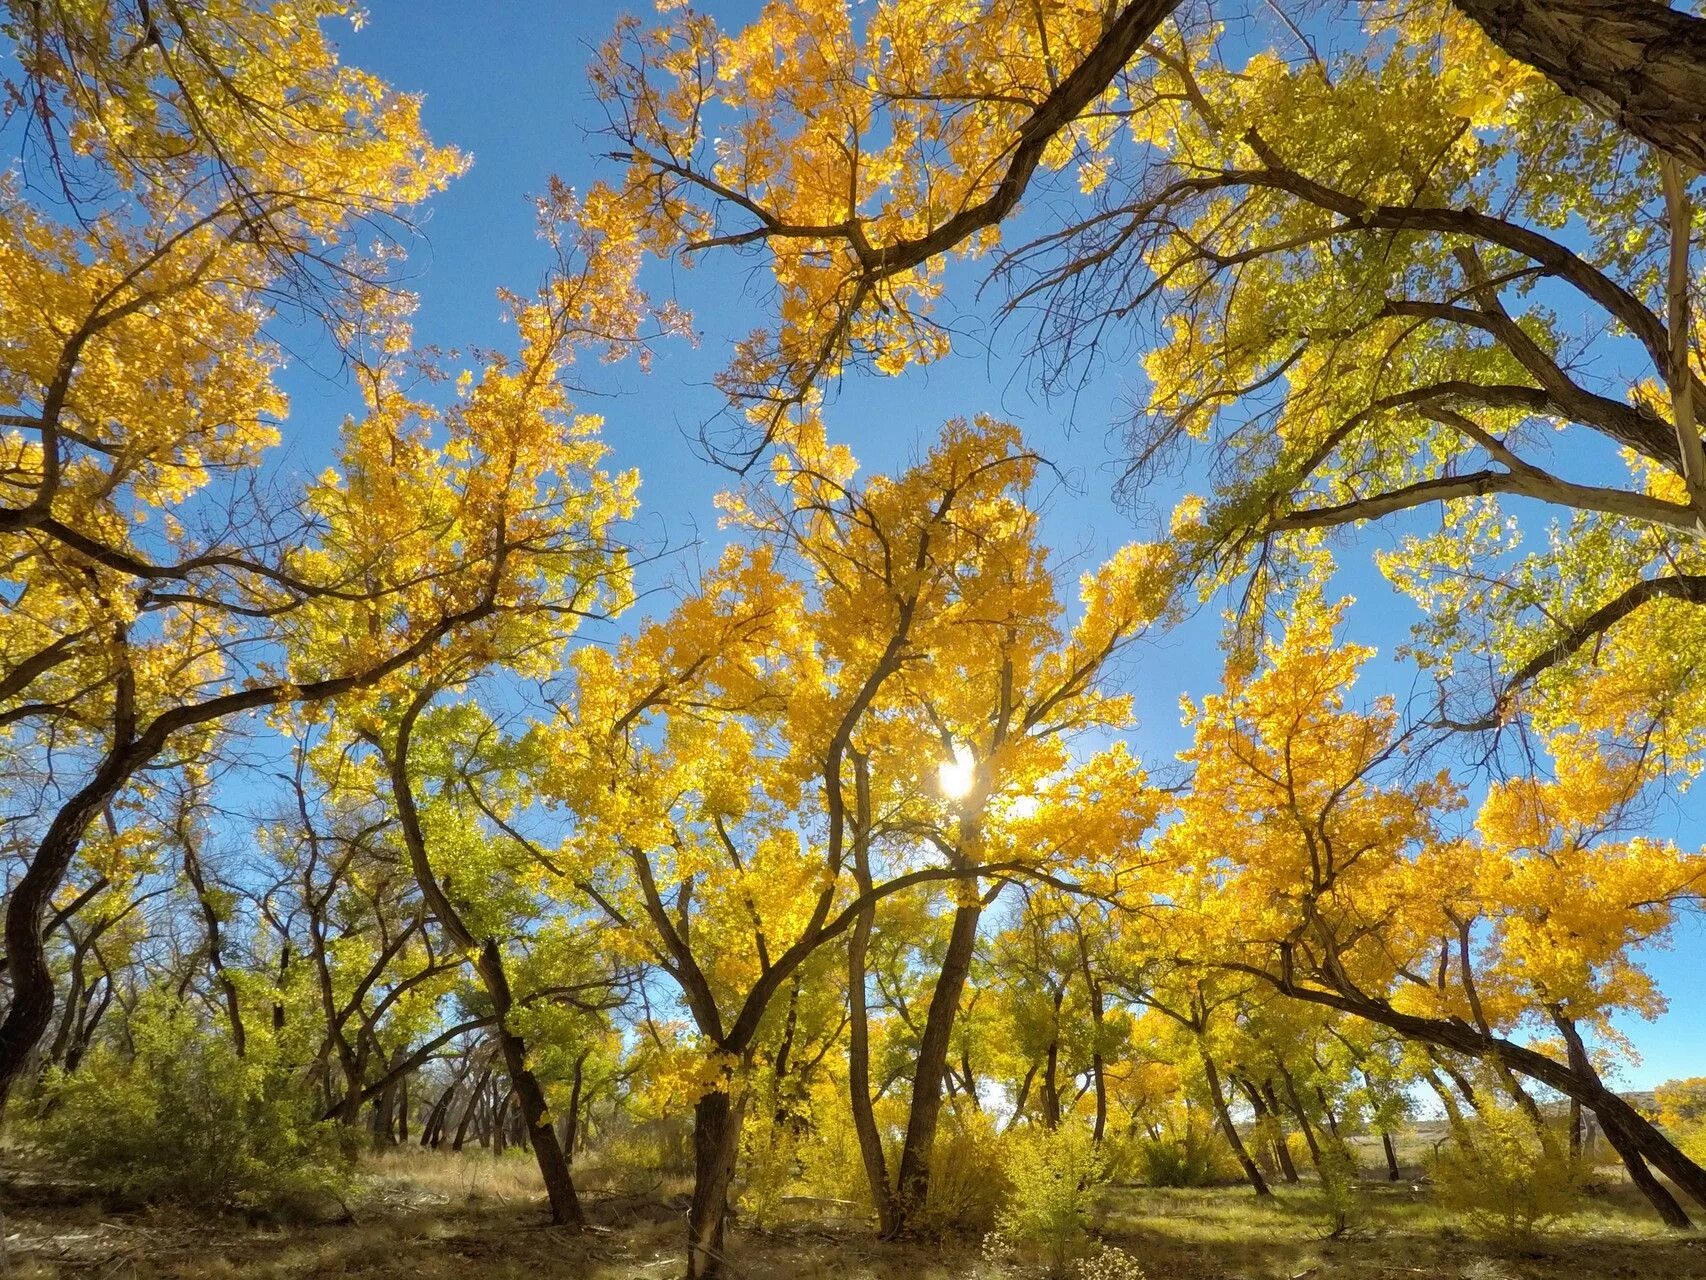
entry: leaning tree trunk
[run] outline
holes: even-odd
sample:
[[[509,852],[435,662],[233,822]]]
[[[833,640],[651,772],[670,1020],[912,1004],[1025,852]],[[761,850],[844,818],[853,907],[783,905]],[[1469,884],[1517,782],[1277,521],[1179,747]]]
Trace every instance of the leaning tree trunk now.
[[[11,988],[10,1004],[0,1026],[0,1111],[49,1026],[55,1002],[55,988],[42,931],[44,915],[52,897],[62,884],[88,826],[142,763],[130,752],[109,753],[94,777],[56,813],[23,874],[11,887],[5,910],[4,935]]]
[[[528,1063],[524,1041],[507,1024],[515,1003],[500,947],[491,936],[478,941],[438,881],[432,867],[408,771],[409,741],[416,719],[430,700],[431,687],[419,691],[399,723],[395,749],[386,759],[399,825],[414,877],[431,912],[448,935],[464,950],[476,953],[475,967],[492,1002],[496,1019],[494,1033],[509,1074],[526,1133],[545,1184],[552,1220],[556,1224],[580,1225],[584,1220],[568,1163],[551,1122],[544,1092]]]
[[[970,971],[982,905],[976,901],[956,908],[948,945],[930,1004],[916,1062],[908,1120],[898,1172],[894,1214],[888,1236],[904,1235],[928,1198],[931,1162],[941,1112],[942,1082],[960,998]]]
[[[1453,0],[1457,9],[1475,21],[1506,54],[1542,72],[1559,87],[1651,145],[1700,171],[1706,171],[1706,21],[1656,0]]]
[[[1569,1098],[1578,1100],[1593,1113],[1609,1139],[1614,1125],[1632,1150],[1702,1206],[1706,1206],[1706,1170],[1687,1156],[1633,1106],[1603,1085],[1594,1071],[1558,1061],[1535,1050],[1478,1029],[1460,1020],[1435,1019],[1401,1012],[1391,1006],[1285,980],[1276,985],[1285,993],[1384,1025],[1416,1041],[1475,1058],[1494,1059]]]
[[[1272,1196],[1272,1191],[1242,1140],[1233,1121],[1223,1093],[1219,1073],[1206,1048],[1198,1047],[1208,1087],[1211,1103],[1222,1132],[1257,1196],[1265,1198]]]
[[[1606,1127],[1607,1138],[1625,1165],[1632,1181],[1667,1225],[1673,1229],[1687,1230],[1692,1227],[1691,1219],[1674,1197],[1652,1174],[1639,1148],[1638,1141],[1617,1121]],[[1574,1069],[1597,1082],[1599,1078],[1588,1054],[1575,1022],[1561,1007],[1552,1010],[1552,1017],[1565,1042],[1568,1061]],[[1572,1152],[1579,1155],[1579,1128],[1580,1108],[1577,1100],[1572,1099]]]
[[[702,1096],[695,1107],[694,1144],[695,1179],[689,1207],[688,1280],[718,1280],[724,1273],[727,1200],[736,1169],[743,1109],[726,1090],[715,1090]]]

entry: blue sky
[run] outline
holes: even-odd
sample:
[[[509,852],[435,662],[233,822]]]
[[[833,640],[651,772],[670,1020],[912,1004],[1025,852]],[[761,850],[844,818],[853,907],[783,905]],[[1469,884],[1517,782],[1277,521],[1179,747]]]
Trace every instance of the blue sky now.
[[[528,198],[555,174],[580,190],[617,167],[597,158],[613,144],[597,132],[604,120],[583,73],[593,48],[608,34],[621,5],[513,0],[470,6],[463,0],[371,0],[364,29],[338,37],[347,59],[424,98],[430,134],[473,154],[472,170],[429,207],[412,285],[422,297],[416,336],[446,347],[509,346],[496,289],[526,289],[539,280],[548,263]],[[898,379],[854,377],[839,387],[827,415],[832,431],[850,442],[868,470],[894,466],[922,448],[947,417],[986,411],[1017,423],[1062,472],[1062,482],[1045,507],[1048,542],[1080,567],[1089,567],[1148,527],[1111,497],[1121,452],[1114,424],[1121,405],[1139,397],[1137,369],[1108,368],[1073,403],[1040,401],[1029,393],[1024,363],[1001,340],[986,349],[975,335],[949,360]],[[650,377],[629,368],[582,370],[600,394],[583,399],[583,408],[603,414],[616,466],[639,466],[643,479],[639,536],[653,545],[717,541],[713,494],[731,483],[729,474],[698,457],[693,438],[723,403],[708,382],[727,359],[728,343],[766,320],[743,290],[764,268],[755,258],[712,262],[674,281],[705,338],[696,350],[681,343],[663,350]],[[1624,1026],[1644,1061],[1621,1076],[1627,1088],[1706,1072],[1706,982],[1696,958],[1706,955],[1706,929],[1697,916],[1683,921],[1674,950],[1653,954],[1651,964],[1673,1007],[1659,1022]],[[1179,696],[1211,691],[1219,677],[1218,619],[1211,609],[1127,663],[1143,724],[1133,745],[1152,761],[1163,762],[1186,741],[1176,721]],[[1351,633],[1383,650],[1365,694],[1387,687],[1404,699],[1415,687],[1415,673],[1387,659],[1416,613],[1368,567],[1372,552],[1395,541],[1396,528],[1364,530],[1341,549],[1343,589],[1358,595]],[[285,380],[295,403],[286,434],[292,460],[311,470],[324,465],[335,427],[351,400],[329,353],[311,346],[299,352]],[[1706,828],[1693,797],[1661,807],[1655,832],[1699,843]],[[751,0],[708,0],[706,6],[727,25],[757,11]],[[682,574],[693,559],[690,549],[673,562]]]

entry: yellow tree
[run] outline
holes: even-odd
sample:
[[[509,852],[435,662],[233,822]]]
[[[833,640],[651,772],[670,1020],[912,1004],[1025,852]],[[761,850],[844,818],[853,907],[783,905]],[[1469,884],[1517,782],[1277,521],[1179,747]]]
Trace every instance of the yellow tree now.
[[[1079,867],[1106,891],[1154,809],[1154,798],[1121,752],[1046,786],[1041,775],[1068,765],[1061,739],[1079,727],[1122,720],[1125,702],[1096,691],[1100,667],[1163,606],[1168,581],[1166,556],[1134,548],[1086,579],[1084,617],[1069,637],[1054,629],[1059,610],[1023,496],[1037,465],[1009,426],[953,423],[918,466],[853,486],[843,451],[777,463],[784,500],[731,502],[736,517],[757,527],[755,546],[733,548],[671,617],[650,625],[612,654],[590,649],[575,658],[576,696],[562,719],[540,732],[543,786],[575,815],[571,879],[617,924],[617,945],[659,967],[677,984],[700,1041],[682,1054],[679,1092],[695,1100],[696,1189],[689,1217],[691,1275],[711,1275],[721,1266],[723,1203],[735,1167],[747,1072],[780,992],[811,954],[845,934],[853,950],[854,1105],[870,1101],[858,1048],[865,1026],[863,957],[881,901],[934,884],[954,885],[955,917],[920,1056],[909,1139],[933,1135],[944,1061],[982,906],[1005,878],[1075,876]],[[1005,820],[1004,789],[1039,787],[1041,806],[1027,821]],[[1050,804],[1081,800],[1095,836],[1068,838],[1069,819]],[[910,1158],[927,1178],[927,1141]]]
[[[557,378],[582,332],[619,345],[638,333],[625,294],[568,265],[562,193],[542,210],[562,256],[561,270],[539,299],[509,298],[522,337],[517,357],[493,356],[443,404],[411,399],[400,389],[430,366],[409,356],[408,300],[377,278],[392,253],[350,258],[354,232],[436,191],[463,163],[421,137],[416,103],[337,63],[319,27],[322,5],[284,5],[260,11],[241,5],[203,34],[232,86],[274,114],[260,126],[237,110],[198,114],[176,159],[158,157],[137,177],[103,128],[172,148],[117,103],[70,94],[65,109],[110,112],[70,130],[118,189],[81,223],[62,225],[28,203],[14,177],[0,189],[0,274],[4,274],[0,536],[8,566],[0,651],[0,721],[14,750],[53,780],[31,850],[8,894],[5,935],[13,998],[0,1028],[0,1096],[11,1086],[45,1027],[53,1001],[40,927],[90,822],[170,745],[191,754],[206,727],[265,707],[322,700],[374,685],[448,648],[480,650],[515,617],[600,607],[588,593],[609,563],[608,523],[627,508],[627,487],[598,471],[592,423],[570,413]],[[326,319],[354,357],[366,410],[346,427],[338,463],[285,504],[264,498],[254,470],[287,408],[272,379],[281,355],[265,335],[272,301],[298,268],[312,267]],[[171,100],[187,110],[205,104],[186,89]],[[170,41],[137,54],[143,60],[171,55]]]
[[[1411,760],[1390,698],[1358,711],[1347,695],[1366,650],[1334,642],[1337,612],[1305,598],[1283,642],[1269,645],[1259,670],[1231,672],[1227,690],[1192,710],[1194,783],[1169,833],[1215,890],[1201,905],[1225,941],[1195,959],[1259,977],[1288,994],[1383,1025],[1411,1039],[1525,1075],[1593,1109],[1636,1181],[1669,1223],[1687,1225],[1687,1216],[1645,1166],[1650,1162],[1698,1200],[1706,1193],[1706,1175],[1598,1078],[1583,1045],[1577,1022],[1602,1030],[1613,1010],[1654,1011],[1656,994],[1631,951],[1666,935],[1679,902],[1698,893],[1702,859],[1650,837],[1614,838],[1644,775],[1642,761],[1608,758],[1590,741],[1558,741],[1554,778],[1522,778],[1493,788],[1469,834],[1452,836],[1445,824],[1462,800],[1446,775],[1425,772],[1425,755]],[[1562,1061],[1552,1045],[1517,1038],[1526,1027],[1564,1036]]]
[[[1159,33],[1179,0],[1133,0],[1103,7],[999,0],[949,7],[908,0],[858,6],[839,0],[773,0],[745,28],[724,30],[708,15],[677,5],[656,29],[625,19],[593,70],[629,173],[604,204],[611,216],[656,252],[690,259],[703,251],[761,247],[770,260],[778,301],[770,324],[742,343],[722,385],[755,408],[767,437],[787,428],[787,409],[850,363],[869,362],[890,373],[943,353],[948,334],[930,318],[948,260],[988,252],[1039,178],[1075,162],[1083,195],[1107,186],[1119,219],[1144,220],[1143,175],[1165,157],[1180,98]],[[1706,151],[1700,128],[1702,20],[1655,5],[1613,14],[1591,0],[1555,5],[1457,0],[1420,7],[1412,16],[1417,30],[1448,24],[1475,32],[1478,43],[1524,62],[1527,81],[1545,88],[1542,72],[1575,101],[1613,119],[1622,138],[1644,140],[1685,166],[1699,168]],[[1380,84],[1362,114],[1399,130],[1414,127],[1402,85]],[[1122,251],[1127,234],[1088,259],[1127,283]],[[1294,138],[1332,129],[1325,115],[1287,130]],[[1280,15],[1303,55],[1314,53],[1291,17]],[[1326,65],[1300,56],[1308,75]],[[1101,206],[1084,202],[1092,225]]]

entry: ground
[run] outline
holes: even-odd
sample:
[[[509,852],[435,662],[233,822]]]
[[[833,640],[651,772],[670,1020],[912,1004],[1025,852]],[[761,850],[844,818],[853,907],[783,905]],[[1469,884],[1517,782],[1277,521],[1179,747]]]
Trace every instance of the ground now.
[[[419,1154],[381,1158],[370,1166],[349,1220],[285,1225],[230,1217],[196,1217],[165,1208],[120,1210],[55,1183],[50,1169],[13,1170],[0,1189],[0,1280],[95,1277],[104,1280],[290,1280],[333,1276],[364,1280],[479,1278],[483,1280],[672,1280],[683,1270],[683,1196],[667,1183],[622,1193],[606,1189],[586,1195],[591,1230],[575,1232],[547,1226],[534,1174],[524,1158]],[[1282,1189],[1273,1204],[1259,1204],[1246,1188],[1167,1190],[1116,1186],[1104,1192],[1099,1233],[1137,1258],[1148,1280],[1586,1280],[1706,1280],[1706,1238],[1666,1234],[1621,1186],[1601,1192],[1579,1213],[1523,1247],[1469,1236],[1432,1202],[1424,1183],[1370,1183],[1361,1188],[1361,1222],[1343,1238],[1327,1238],[1327,1211],[1315,1189]],[[965,1280],[982,1275],[975,1237],[885,1246],[861,1223],[823,1216],[825,1205],[799,1205],[794,1220],[768,1231],[745,1225],[732,1233],[731,1280]]]

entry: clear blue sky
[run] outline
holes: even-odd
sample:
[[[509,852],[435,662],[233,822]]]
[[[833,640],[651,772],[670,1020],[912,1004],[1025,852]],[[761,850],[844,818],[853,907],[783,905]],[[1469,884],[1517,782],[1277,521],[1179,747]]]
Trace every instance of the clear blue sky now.
[[[580,189],[616,168],[598,157],[610,147],[583,71],[622,7],[599,0],[578,3],[514,0],[478,5],[448,0],[370,0],[368,22],[360,32],[339,35],[347,59],[424,98],[430,134],[473,154],[473,169],[430,206],[414,286],[422,296],[417,336],[446,347],[509,346],[495,289],[531,287],[547,264],[528,199],[554,174]],[[1111,370],[1072,404],[1041,402],[1028,393],[1024,369],[1009,350],[983,351],[970,341],[966,353],[898,380],[861,376],[841,386],[827,418],[870,470],[893,466],[921,448],[945,418],[987,411],[1013,421],[1061,468],[1066,482],[1046,508],[1047,539],[1056,550],[1086,567],[1147,529],[1111,500],[1120,440],[1109,429],[1141,374]],[[708,380],[727,358],[727,343],[766,320],[741,294],[749,272],[763,272],[759,259],[717,262],[678,277],[682,299],[695,313],[704,342],[663,350],[651,376],[590,366],[583,371],[601,393],[582,406],[605,415],[617,466],[639,466],[644,477],[639,534],[653,544],[718,538],[711,498],[731,477],[698,457],[691,441],[722,403]],[[1676,947],[1650,959],[1673,1008],[1657,1023],[1630,1022],[1625,1028],[1644,1060],[1621,1077],[1625,1087],[1645,1087],[1674,1076],[1706,1075],[1706,927],[1692,917],[1679,928]],[[1211,690],[1219,680],[1218,619],[1210,612],[1140,654],[1127,669],[1144,723],[1134,746],[1161,763],[1185,742],[1177,723],[1178,698]],[[295,402],[288,437],[304,468],[323,466],[332,431],[350,401],[328,354],[310,347],[286,377]],[[1415,612],[1371,571],[1371,553],[1395,540],[1396,529],[1377,529],[1341,548],[1346,589],[1358,595],[1352,633],[1391,654]],[[1706,832],[1699,803],[1687,797],[1663,810],[1659,832],[1698,843]],[[1384,659],[1366,677],[1405,697],[1413,690],[1415,673]],[[754,0],[706,0],[705,6],[727,25],[757,12]]]

